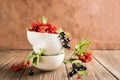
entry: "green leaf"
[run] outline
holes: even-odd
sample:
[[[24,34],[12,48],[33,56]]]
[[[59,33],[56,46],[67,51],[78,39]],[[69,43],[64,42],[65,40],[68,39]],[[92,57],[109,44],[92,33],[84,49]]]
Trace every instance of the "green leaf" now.
[[[40,19],[43,24],[46,24],[47,22],[47,17],[46,19],[43,15]]]
[[[34,55],[30,55],[26,57],[25,60],[26,61],[27,61],[35,57]]]
[[[75,64],[80,63],[81,65],[81,61],[79,60],[74,60],[73,59],[72,64],[75,63]]]
[[[69,59],[64,59],[63,62],[65,64],[69,62]]]
[[[66,32],[65,33],[65,34],[67,37],[70,36],[70,33]]]
[[[79,54],[77,53],[82,54],[86,51],[87,51],[87,48],[85,48],[91,44],[93,43],[89,41],[85,38],[83,38],[75,47],[75,53],[77,54]]]
[[[85,71],[77,71],[78,74],[82,76],[85,75],[89,74],[88,73],[86,69]]]
[[[37,57],[37,65],[38,65],[40,58],[38,54]]]
[[[32,51],[31,55],[36,55],[35,51]]]
[[[37,58],[36,56],[33,60],[33,64],[37,65]]]
[[[56,32],[59,34],[64,31],[60,28],[59,29],[58,28]]]
[[[39,55],[43,54],[45,50],[40,48],[40,50]]]

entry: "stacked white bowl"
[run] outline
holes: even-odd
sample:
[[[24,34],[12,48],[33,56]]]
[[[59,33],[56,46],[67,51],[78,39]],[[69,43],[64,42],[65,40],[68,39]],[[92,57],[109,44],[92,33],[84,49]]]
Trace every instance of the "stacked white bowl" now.
[[[64,52],[65,54],[63,47],[62,47],[60,39],[58,38],[59,34],[44,33],[29,31],[27,31],[27,37],[29,42],[32,46],[34,51],[37,53],[40,51],[40,48],[45,50],[44,54],[47,56],[42,56],[42,59],[37,66],[35,65],[37,67],[40,69],[45,70],[51,70],[55,69],[61,65],[63,61],[64,57]]]

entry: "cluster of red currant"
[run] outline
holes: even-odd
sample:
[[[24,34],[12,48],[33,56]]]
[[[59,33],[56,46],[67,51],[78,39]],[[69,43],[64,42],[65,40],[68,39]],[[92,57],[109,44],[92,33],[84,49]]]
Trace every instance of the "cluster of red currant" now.
[[[86,52],[82,54],[81,55],[77,54],[78,58],[83,62],[88,62],[92,60],[92,53],[90,52]]]
[[[82,77],[80,76],[87,75],[87,70],[86,66],[83,65],[82,62],[87,63],[85,62],[90,62],[92,59],[92,53],[87,49],[87,45],[88,46],[93,42],[91,42],[86,39],[82,39],[75,47],[75,49],[72,55],[69,59],[65,59],[64,62],[64,63],[71,62],[72,64],[72,72],[71,70],[68,74],[68,77],[72,77],[74,75],[78,74],[77,79],[80,79]]]
[[[26,68],[29,64],[30,66],[30,61],[25,61],[27,62],[24,61],[18,64],[13,64],[11,67],[11,69],[15,71],[19,71],[23,69],[24,68]]]
[[[47,19],[44,17],[42,17],[40,21],[39,19],[36,23],[33,22],[29,28],[29,31],[39,32],[44,33],[51,33],[56,34],[57,27],[53,24],[51,23],[47,23]]]

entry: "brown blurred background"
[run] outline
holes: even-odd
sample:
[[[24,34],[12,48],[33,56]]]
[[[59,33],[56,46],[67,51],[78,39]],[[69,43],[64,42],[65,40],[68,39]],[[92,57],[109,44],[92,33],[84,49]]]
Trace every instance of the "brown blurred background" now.
[[[27,40],[26,35],[26,27],[28,27],[32,21],[34,21],[40,18],[40,16],[45,16],[50,20],[48,21],[53,22],[57,25],[62,28],[66,31],[70,32],[72,36],[72,43],[73,45],[82,38],[86,37],[94,42],[94,44],[90,47],[93,49],[120,49],[120,0],[0,0],[0,49],[30,49],[31,47]]]

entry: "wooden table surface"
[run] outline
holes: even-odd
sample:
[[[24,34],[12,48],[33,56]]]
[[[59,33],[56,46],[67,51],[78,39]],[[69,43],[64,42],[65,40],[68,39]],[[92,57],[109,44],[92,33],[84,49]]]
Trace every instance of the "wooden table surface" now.
[[[67,73],[71,70],[71,64],[65,64],[67,65],[62,64],[60,67],[55,70],[47,72],[41,71],[38,69],[32,66],[25,69],[17,72],[10,70],[10,67],[12,64],[19,63],[24,60],[25,57],[29,54],[30,50],[11,50],[7,51],[0,51],[0,80],[77,80],[75,76],[74,76],[71,78],[67,77]],[[89,74],[85,76],[82,76],[81,80],[120,80],[120,51],[118,50],[93,50],[93,60],[85,65],[87,66]],[[30,70],[33,69],[35,73],[33,76],[30,76],[29,74],[29,70]],[[66,57],[68,57],[72,51],[71,49],[70,51],[66,53]]]

